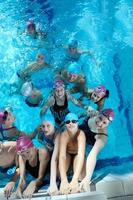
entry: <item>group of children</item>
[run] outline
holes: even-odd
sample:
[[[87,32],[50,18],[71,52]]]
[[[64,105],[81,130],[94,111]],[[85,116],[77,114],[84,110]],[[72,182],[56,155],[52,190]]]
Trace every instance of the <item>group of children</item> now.
[[[0,112],[0,131],[1,135],[0,152],[0,170],[3,169],[6,171],[10,168],[15,165],[15,170],[11,179],[4,188],[4,193],[7,199],[13,194],[17,197],[31,198],[34,192],[38,191],[40,187],[49,182],[49,186],[47,191],[49,195],[66,194],[81,192],[90,190],[90,185],[92,177],[96,164],[97,157],[99,153],[105,145],[107,141],[108,135],[107,127],[114,120],[114,112],[111,108],[103,109],[105,100],[109,95],[109,91],[103,86],[98,86],[92,89],[87,88],[84,74],[68,68],[68,63],[77,62],[80,56],[85,53],[92,55],[89,51],[82,52],[77,49],[78,45],[76,39],[69,44],[67,48],[67,55],[63,62],[63,66],[56,70],[56,77],[50,97],[44,103],[41,91],[34,87],[34,83],[32,81],[32,75],[46,69],[47,67],[51,68],[53,67],[45,62],[45,55],[41,54],[37,55],[37,61],[29,65],[26,69],[22,70],[17,73],[21,83],[21,92],[25,97],[25,103],[31,107],[41,106],[40,112],[41,123],[30,135],[19,130],[13,125],[15,121],[15,117],[12,111],[6,110]],[[40,34],[36,30],[35,24],[31,21],[27,28],[28,34],[37,39]],[[69,102],[71,101],[76,105],[84,109],[84,113],[78,116],[72,109],[69,109]],[[96,110],[87,105],[84,105],[82,99],[85,97],[97,105]],[[27,172],[35,178],[29,184],[26,180],[26,176]],[[80,93],[81,95],[79,99],[77,99],[71,95],[75,93]],[[67,91],[67,85],[73,83],[73,88]],[[86,152],[86,148],[90,144],[92,147],[90,152]],[[17,188],[14,187],[17,180],[19,178]],[[46,179],[48,173],[50,177]]]

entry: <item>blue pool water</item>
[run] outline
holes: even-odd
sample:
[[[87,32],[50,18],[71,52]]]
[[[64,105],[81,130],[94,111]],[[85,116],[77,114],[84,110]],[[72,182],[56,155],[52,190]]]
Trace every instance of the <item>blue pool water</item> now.
[[[55,46],[54,49],[45,50],[47,61],[53,63],[56,67],[62,56],[61,49],[56,48],[56,44],[67,44],[70,39],[74,38],[78,39],[80,48],[85,50],[89,49],[93,51],[96,58],[102,64],[99,68],[86,56],[81,59],[85,74],[87,74],[87,82],[89,87],[92,87],[101,84],[105,85],[110,91],[110,97],[105,106],[113,108],[115,111],[115,119],[109,128],[109,138],[108,143],[100,155],[97,169],[104,167],[110,170],[110,166],[121,166],[129,162],[129,169],[133,158],[132,154],[133,150],[133,104],[132,106],[133,96],[132,78],[133,74],[133,37],[132,33],[133,27],[132,19],[133,15],[133,6],[131,0],[123,0],[113,1],[105,0],[101,1],[97,0],[89,1],[91,0],[53,0],[19,0],[8,0],[4,1],[0,1],[0,76],[0,95],[1,99],[0,103],[0,107],[8,106],[12,107],[17,118],[16,123],[19,129],[30,132],[37,126],[40,120],[39,117],[40,108],[31,108],[25,105],[23,98],[18,94],[12,94],[12,86],[17,80],[16,72],[20,69],[24,68],[29,63],[35,60],[35,57],[38,51],[38,46],[42,48],[47,47],[48,44],[40,41],[29,38],[23,34],[26,24],[29,19],[33,19],[44,30],[49,31],[49,41],[51,45]],[[51,88],[51,78],[48,72],[46,72],[46,76],[47,80],[45,84],[45,89],[41,88],[45,97],[46,97]]]

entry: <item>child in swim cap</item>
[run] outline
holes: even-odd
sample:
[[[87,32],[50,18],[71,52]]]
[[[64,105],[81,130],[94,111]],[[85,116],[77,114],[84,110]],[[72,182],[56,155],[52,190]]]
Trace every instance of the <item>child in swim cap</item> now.
[[[60,194],[67,194],[75,192],[78,192],[79,188],[79,185],[78,180],[81,173],[84,161],[85,145],[86,141],[85,140],[85,136],[83,131],[79,129],[78,124],[78,116],[74,113],[68,113],[65,118],[65,131],[61,134],[60,141],[60,146],[59,163],[59,167],[61,179],[60,190]],[[67,177],[67,171],[71,165],[75,160],[76,158],[75,166],[73,167],[77,169],[78,170],[73,170],[74,172],[72,178],[72,179],[69,184]],[[68,162],[71,160],[73,162]],[[63,158],[65,157],[66,159]],[[78,158],[77,156],[78,154]]]
[[[24,135],[22,136],[17,140],[16,149],[18,154],[20,154],[24,152],[33,147],[33,143],[32,143],[31,139]]]
[[[79,127],[80,127],[80,129],[84,131],[86,136],[86,143],[92,146],[92,148],[88,155],[86,165],[86,175],[84,179],[82,181],[80,185],[80,188],[83,193],[83,191],[85,192],[90,191],[90,186],[91,180],[96,164],[97,158],[100,152],[106,144],[108,139],[108,132],[107,128],[111,123],[114,119],[114,112],[112,109],[108,108],[101,111],[96,111],[97,115],[95,116],[86,116],[85,120],[82,123]]]
[[[18,129],[15,125],[15,121],[16,119],[13,113],[10,111],[4,110],[6,111],[0,112],[0,116],[1,130],[2,134],[0,135],[0,139],[3,141],[16,141],[17,138],[21,135],[21,131],[19,130]]]
[[[45,182],[44,178],[46,169],[49,161],[50,161],[50,157],[47,152],[46,149],[42,148],[36,148],[32,141],[26,136],[21,136],[17,141],[17,145],[16,149],[19,156],[19,160],[20,178],[17,189],[15,193],[16,194],[16,198],[19,198],[23,196],[25,198],[29,197],[32,198],[33,193],[39,188],[43,186],[45,183]],[[34,178],[27,186],[25,178],[26,172],[27,172],[33,176]]]
[[[106,99],[107,98],[109,97],[109,92],[108,88],[107,90],[105,86],[101,85],[93,89],[90,89],[86,90],[86,92],[85,96],[91,100],[96,104],[97,104],[97,110],[102,110],[103,107]]]
[[[42,31],[38,26],[38,31],[35,23],[33,20],[29,20],[27,23],[27,29],[26,27],[27,31],[27,34],[31,36],[35,39],[39,38],[42,39],[46,38],[47,36],[47,32]]]
[[[17,74],[18,76],[23,82],[28,81],[31,79],[32,74],[36,73],[46,68],[51,67],[51,65],[47,63],[45,59],[45,55],[42,49],[37,55],[36,60],[28,65],[26,68],[21,71],[18,71]]]
[[[47,149],[48,152],[51,152],[53,150],[54,146],[55,132],[56,132],[55,127],[55,122],[54,118],[50,112],[48,113],[47,113],[42,117],[41,122],[42,120],[41,125],[40,125],[35,129],[34,134],[35,135],[36,135],[34,142],[35,142],[34,144],[41,147],[41,146]]]
[[[36,148],[42,148],[46,150],[47,154],[47,156],[51,158],[51,164],[50,181],[50,185],[48,189],[48,193],[51,195],[58,194],[58,189],[56,181],[57,174],[58,168],[58,164],[57,166],[58,161],[59,143],[60,135],[57,131],[55,127],[55,122],[54,118],[50,112],[48,112],[42,117],[41,122],[41,124],[36,128],[34,132],[35,138],[32,140]]]
[[[35,40],[37,38],[38,34],[36,29],[36,25],[35,25],[34,21],[30,20],[27,22],[27,34],[28,34],[34,38]]]

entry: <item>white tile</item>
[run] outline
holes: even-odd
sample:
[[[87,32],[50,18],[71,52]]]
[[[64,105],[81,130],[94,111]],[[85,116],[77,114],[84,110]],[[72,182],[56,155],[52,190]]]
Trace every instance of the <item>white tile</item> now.
[[[72,194],[65,196],[67,195],[63,195],[52,197],[51,200],[67,200],[65,199],[72,200],[89,200],[87,199],[92,200],[107,200],[107,199],[104,193],[98,192],[85,192],[83,193]]]
[[[115,197],[112,198],[107,199],[109,200],[127,200],[127,197],[125,196],[123,197],[117,197],[113,198]],[[133,199],[132,198],[132,200],[133,200]]]
[[[126,195],[133,195],[133,173],[127,173],[129,174],[120,175],[122,176],[114,175],[114,179],[115,178],[119,180],[121,180],[121,182],[122,182],[125,194]]]
[[[133,196],[128,196],[127,195],[126,200],[133,200]]]
[[[96,185],[96,191],[100,191],[105,193],[106,194],[108,198],[111,197],[116,197],[125,195],[124,189],[122,181],[117,179],[112,176],[110,176],[105,178],[104,177],[104,181],[99,181]]]

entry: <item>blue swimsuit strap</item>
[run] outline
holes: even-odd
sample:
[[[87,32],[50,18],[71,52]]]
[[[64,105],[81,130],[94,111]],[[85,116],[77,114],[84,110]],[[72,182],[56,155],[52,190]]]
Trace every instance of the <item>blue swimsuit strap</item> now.
[[[50,139],[44,135],[43,136],[45,141],[52,146],[54,146],[54,144],[52,140],[53,139]]]

